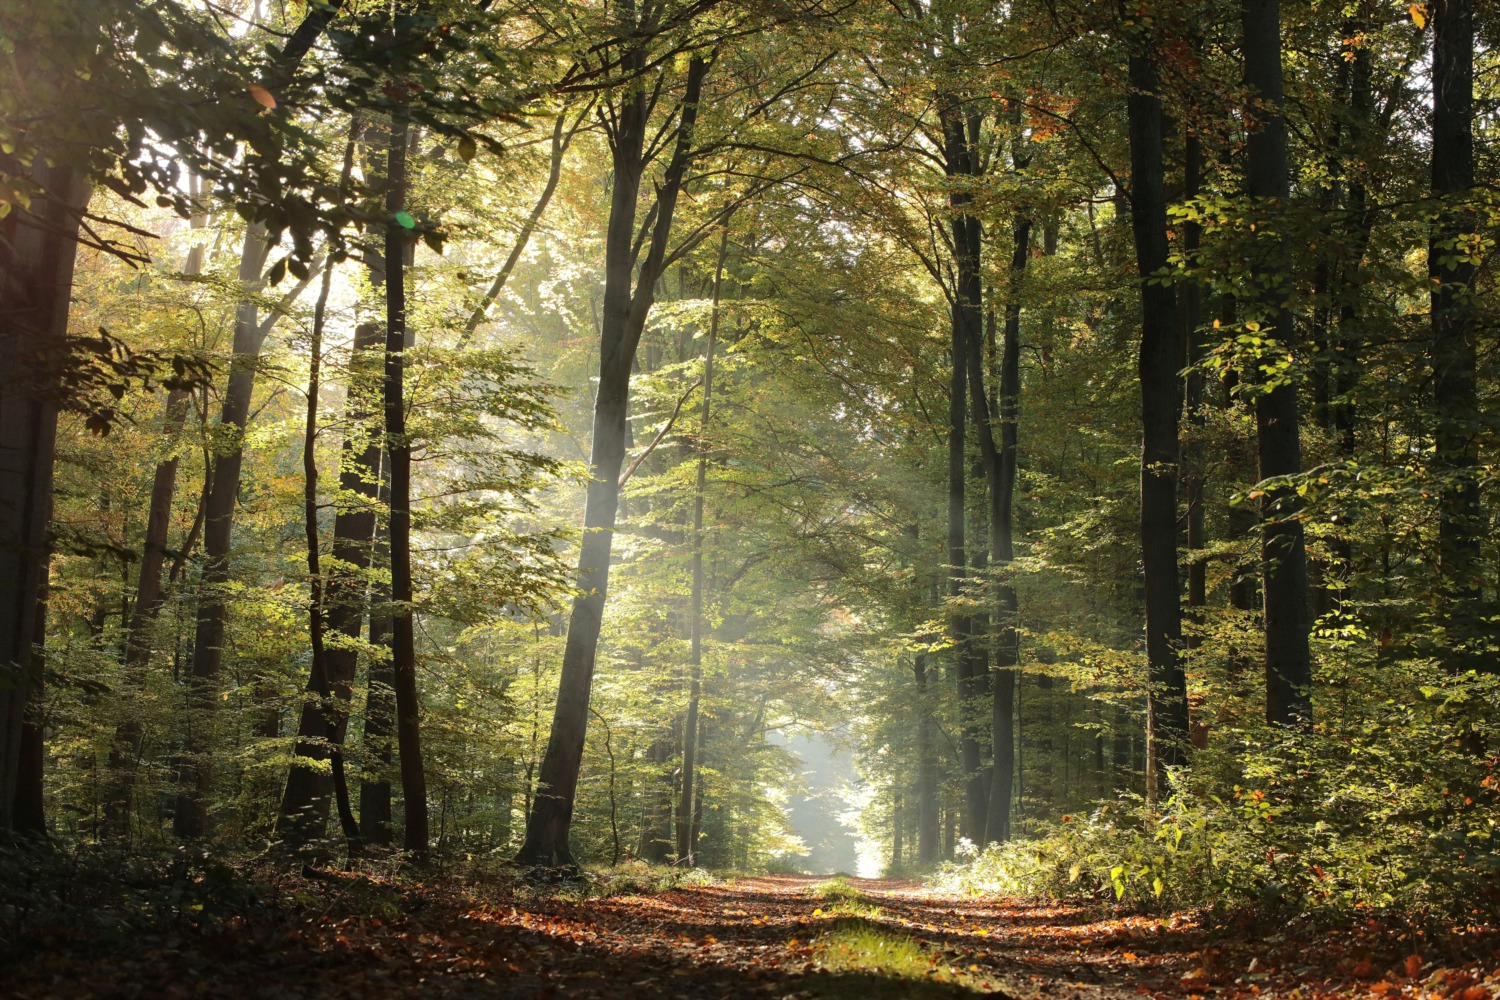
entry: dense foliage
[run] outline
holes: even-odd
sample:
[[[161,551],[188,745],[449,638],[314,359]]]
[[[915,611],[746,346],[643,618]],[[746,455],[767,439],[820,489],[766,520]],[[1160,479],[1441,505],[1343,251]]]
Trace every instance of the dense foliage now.
[[[856,759],[861,777],[837,805],[876,864],[970,888],[1157,906],[1360,907],[1495,914],[1500,783],[1494,390],[1498,15],[1467,0],[1242,0],[879,4],[774,2],[126,4],[59,0],[41,18],[13,3],[0,10],[0,203],[3,405],[34,416],[0,427],[31,465],[0,473],[16,582],[4,584],[2,738],[6,825],[68,843],[158,852],[186,842],[231,852],[271,843],[311,859],[404,847],[558,865],[628,861],[760,870],[806,857],[786,808],[812,786],[790,741],[816,732]],[[20,255],[64,235],[71,268]],[[51,504],[41,573],[30,518]]]

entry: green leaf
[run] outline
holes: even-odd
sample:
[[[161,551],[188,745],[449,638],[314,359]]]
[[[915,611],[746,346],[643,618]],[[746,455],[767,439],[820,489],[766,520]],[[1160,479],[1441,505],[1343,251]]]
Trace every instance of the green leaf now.
[[[393,217],[395,222],[404,228],[409,230],[415,228],[416,222],[415,218],[409,213],[403,210],[395,213]]]

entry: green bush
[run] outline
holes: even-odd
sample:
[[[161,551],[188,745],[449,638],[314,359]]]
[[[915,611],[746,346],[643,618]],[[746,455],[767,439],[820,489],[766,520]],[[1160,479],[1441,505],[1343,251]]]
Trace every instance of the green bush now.
[[[1418,698],[1367,699],[1360,714],[1336,715],[1307,731],[1259,730],[1221,733],[1216,750],[1199,752],[1190,766],[1171,776],[1169,793],[1148,823],[1145,802],[1131,797],[1101,804],[1091,813],[1039,825],[1031,838],[989,848],[961,864],[946,866],[937,876],[938,885],[955,890],[1086,901],[1142,909],[1212,906],[1275,912],[1306,909],[1373,910],[1441,916],[1500,914],[1500,856],[1497,759],[1479,748],[1494,746],[1496,678],[1472,675],[1420,687]]]

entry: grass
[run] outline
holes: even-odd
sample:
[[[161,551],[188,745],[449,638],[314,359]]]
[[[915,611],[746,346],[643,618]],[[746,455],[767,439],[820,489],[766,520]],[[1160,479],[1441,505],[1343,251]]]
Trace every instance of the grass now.
[[[816,996],[830,1000],[845,998],[876,1000],[957,998],[996,991],[994,985],[971,973],[949,966],[944,957],[905,935],[890,931],[867,915],[840,912],[849,904],[842,904],[834,912],[840,915],[833,925],[813,942],[815,963],[822,974],[810,982]],[[851,904],[879,915],[880,910]]]
[[[810,887],[807,891],[813,898],[828,902],[851,901],[863,901],[864,897],[857,888],[840,875]]]

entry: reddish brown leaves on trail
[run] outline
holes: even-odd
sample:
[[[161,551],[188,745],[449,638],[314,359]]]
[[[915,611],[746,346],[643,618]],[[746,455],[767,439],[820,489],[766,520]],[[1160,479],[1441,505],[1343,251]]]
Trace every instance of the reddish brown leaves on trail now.
[[[144,923],[122,903],[119,912],[98,914],[95,928],[33,922],[9,956],[0,955],[0,995],[27,999],[84,997],[199,998],[397,997],[656,998],[923,998],[977,996],[1093,1000],[1124,998],[1422,998],[1426,1000],[1488,1000],[1500,993],[1500,962],[1492,929],[1460,928],[1441,942],[1371,922],[1329,931],[1250,925],[1209,933],[1194,917],[1105,917],[1078,908],[929,895],[910,883],[849,880],[859,897],[853,904],[819,900],[807,878],[762,878],[653,894],[579,900],[474,888],[467,895],[445,886],[288,876],[220,913],[189,912]],[[923,964],[916,978],[892,979],[890,969],[830,967],[822,943],[851,927],[883,939],[919,945]]]

